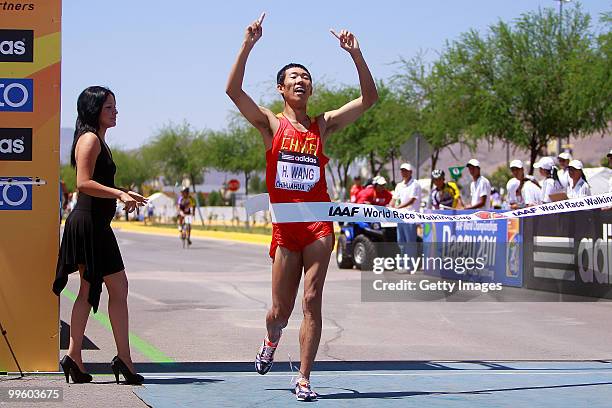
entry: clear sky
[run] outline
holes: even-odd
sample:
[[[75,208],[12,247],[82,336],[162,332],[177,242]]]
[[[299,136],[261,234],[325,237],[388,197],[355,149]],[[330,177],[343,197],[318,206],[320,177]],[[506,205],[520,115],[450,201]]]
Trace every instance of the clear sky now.
[[[257,1],[147,0],[64,0],[62,22],[62,127],[73,127],[76,117],[76,100],[80,92],[89,85],[106,85],[116,93],[119,112],[117,127],[108,133],[110,145],[131,148],[141,145],[166,123],[186,121],[197,128],[223,129],[233,105],[224,92],[227,76],[243,38],[245,27],[265,11],[264,31],[248,62],[244,89],[256,100],[269,100],[274,96],[275,74],[287,62],[299,62],[309,67],[315,82],[323,80],[337,84],[356,84],[357,80],[355,69],[347,53],[341,49],[328,30],[347,28],[355,33],[375,78],[384,80],[398,71],[392,63],[401,57],[410,58],[422,50],[432,60],[445,43],[471,28],[482,30],[499,20],[510,21],[522,13],[542,7],[558,8],[558,0],[436,0],[422,1],[404,0],[354,1],[350,2],[310,0],[302,2],[261,0]],[[600,13],[612,9],[610,0],[587,0],[582,2],[583,9],[592,15],[596,25]]]

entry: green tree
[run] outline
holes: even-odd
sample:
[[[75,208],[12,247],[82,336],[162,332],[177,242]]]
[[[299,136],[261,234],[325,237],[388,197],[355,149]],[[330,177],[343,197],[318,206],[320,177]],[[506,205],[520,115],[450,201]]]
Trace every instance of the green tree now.
[[[244,177],[245,194],[249,195],[249,182],[253,172],[264,170],[266,165],[264,144],[258,131],[241,120],[237,120],[232,122],[227,130],[222,132],[214,132],[208,135],[206,140],[207,154],[209,158],[210,166],[218,170],[236,173],[242,173]]]
[[[511,25],[501,21],[495,24],[483,35],[473,30],[462,35],[459,41],[449,45],[444,53],[445,62],[450,69],[450,79],[467,90],[464,111],[469,121],[469,133],[475,136],[501,138],[516,146],[529,149],[532,166],[550,140],[557,137],[579,136],[592,131],[606,129],[609,118],[609,87],[605,92],[601,92],[605,75],[593,76],[594,64],[602,54],[597,49],[590,26],[590,17],[577,6],[564,12],[562,29],[557,12],[551,8],[524,14]]]
[[[500,188],[505,188],[508,181],[510,179],[513,177],[511,171],[507,166],[503,165],[498,167],[490,176],[489,179],[492,187],[496,187],[499,191]]]
[[[63,180],[68,190],[68,191],[72,192],[76,191],[76,170],[69,164],[63,164],[60,168],[60,179]]]
[[[157,175],[154,167],[150,166],[145,159],[141,149],[129,150],[124,150],[115,148],[113,151],[113,159],[116,165],[117,169],[115,176],[115,185],[136,190],[142,193],[144,183],[153,179]]]
[[[184,178],[188,178],[197,199],[196,185],[203,182],[205,169],[210,166],[207,160],[211,157],[206,154],[206,142],[204,133],[193,130],[189,124],[184,123],[180,125],[169,124],[159,130],[150,142],[140,150],[145,161],[159,174],[163,175],[166,181],[172,184],[181,183]],[[203,220],[200,212],[200,219]]]
[[[452,73],[454,68],[451,62],[442,58],[430,64],[425,63],[423,55],[419,54],[414,58],[409,60],[400,59],[401,72],[393,78],[398,86],[398,91],[406,106],[405,111],[410,119],[408,126],[411,132],[421,134],[433,150],[430,157],[432,169],[437,168],[437,163],[442,150],[456,143],[461,142],[468,145],[470,149],[474,149],[474,141],[467,138],[465,133],[469,123],[465,110],[466,95],[470,95],[465,83],[454,79]]]

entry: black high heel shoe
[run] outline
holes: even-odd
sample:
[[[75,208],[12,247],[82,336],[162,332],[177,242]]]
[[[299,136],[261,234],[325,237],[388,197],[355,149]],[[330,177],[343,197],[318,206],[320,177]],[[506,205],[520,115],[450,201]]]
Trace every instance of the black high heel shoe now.
[[[69,383],[69,377],[73,378],[72,379],[73,383],[87,383],[92,381],[92,376],[87,373],[81,372],[77,364],[67,355],[65,355],[60,362],[60,364],[63,370],[67,383]]]
[[[144,379],[142,375],[136,373],[136,374],[131,373],[131,372],[123,361],[117,356],[115,356],[110,364],[116,379],[116,383],[119,384],[119,372],[123,375],[126,384],[139,385],[143,383]]]

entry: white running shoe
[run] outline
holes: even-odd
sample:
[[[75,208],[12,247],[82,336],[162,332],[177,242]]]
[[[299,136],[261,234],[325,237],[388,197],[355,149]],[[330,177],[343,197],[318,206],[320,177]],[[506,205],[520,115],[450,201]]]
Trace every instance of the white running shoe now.
[[[273,364],[274,354],[278,345],[278,341],[275,343],[270,342],[266,337],[263,341],[263,343],[260,350],[256,356],[255,365],[256,370],[259,374],[263,375],[270,371]]]
[[[302,377],[296,381],[295,388],[295,393],[297,401],[303,401],[307,402],[316,400],[318,398],[318,394],[311,389],[310,381]]]

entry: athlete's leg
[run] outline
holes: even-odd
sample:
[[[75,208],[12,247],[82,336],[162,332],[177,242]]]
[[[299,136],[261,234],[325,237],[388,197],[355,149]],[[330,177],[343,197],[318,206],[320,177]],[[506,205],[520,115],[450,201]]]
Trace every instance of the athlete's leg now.
[[[279,246],[276,250],[272,270],[272,305],[267,314],[266,321],[268,340],[275,343],[280,339],[281,331],[286,326],[293,309],[299,286],[303,266],[302,261],[302,254],[299,252],[295,252]]]
[[[304,295],[302,304],[304,317],[300,329],[300,360],[301,358],[300,371],[305,379],[309,379],[310,374],[314,360],[316,356],[321,336],[322,322],[322,296],[324,283],[334,242],[333,234],[319,239],[305,247],[302,252],[303,256],[305,278],[304,283]]]
[[[91,308],[91,306],[88,301],[88,297],[90,285],[83,277],[85,265],[78,265],[80,276],[80,285],[79,292],[73,306],[72,310],[70,328],[70,342],[67,354],[78,366],[82,372],[86,372],[83,365],[81,351],[84,334]]]

